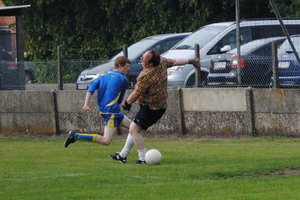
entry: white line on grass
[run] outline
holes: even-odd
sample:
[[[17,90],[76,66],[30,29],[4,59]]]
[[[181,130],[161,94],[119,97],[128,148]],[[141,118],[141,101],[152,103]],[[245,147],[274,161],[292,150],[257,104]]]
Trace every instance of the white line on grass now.
[[[88,173],[73,173],[69,174],[59,175],[50,176],[34,177],[29,178],[32,180],[43,179],[50,179],[55,178],[68,177],[83,176],[87,174]],[[24,180],[24,178],[5,178],[2,180]]]

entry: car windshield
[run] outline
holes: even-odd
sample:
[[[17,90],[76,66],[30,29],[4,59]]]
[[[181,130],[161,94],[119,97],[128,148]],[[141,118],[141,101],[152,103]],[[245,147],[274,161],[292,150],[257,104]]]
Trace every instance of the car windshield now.
[[[151,47],[156,43],[157,43],[157,40],[149,39],[144,39],[128,47],[128,58],[131,60],[135,59],[139,59],[139,56],[145,52],[145,51]],[[121,56],[123,56],[123,51],[120,52],[111,59],[114,60],[118,57]]]
[[[258,40],[244,44],[240,46],[240,54],[246,55],[249,54],[256,49],[260,48],[264,44],[262,40]],[[234,49],[227,52],[228,53],[232,54],[236,54],[237,52],[237,48],[234,48]]]
[[[204,26],[194,33],[187,37],[171,49],[194,49],[194,45],[198,43],[200,47],[202,47],[212,40],[214,38],[221,32],[228,27],[226,26]]]
[[[293,51],[288,40],[285,40],[278,50],[278,54],[292,53]],[[300,51],[300,37],[291,37],[291,40],[293,44],[294,45],[296,50],[299,55]]]

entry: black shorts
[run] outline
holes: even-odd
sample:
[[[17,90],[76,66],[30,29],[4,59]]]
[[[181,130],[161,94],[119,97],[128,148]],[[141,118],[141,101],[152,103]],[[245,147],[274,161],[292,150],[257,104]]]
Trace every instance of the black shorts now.
[[[135,116],[133,121],[138,125],[144,130],[146,130],[160,119],[164,114],[166,110],[167,109],[162,109],[154,110],[150,109],[149,105],[140,105],[140,109],[136,115]]]

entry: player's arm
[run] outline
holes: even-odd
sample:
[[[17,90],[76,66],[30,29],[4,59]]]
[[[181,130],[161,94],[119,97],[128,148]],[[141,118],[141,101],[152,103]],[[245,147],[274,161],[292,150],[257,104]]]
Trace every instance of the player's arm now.
[[[84,105],[82,109],[86,112],[90,112],[91,108],[90,110],[89,104],[91,97],[95,91],[95,90],[99,89],[100,85],[100,82],[101,78],[96,79],[90,86],[89,86],[86,94],[85,99]]]
[[[135,91],[133,91],[128,97],[126,101],[127,101],[128,104],[131,104],[135,102],[139,97]]]
[[[128,97],[122,105],[122,106],[124,110],[128,110],[128,112],[129,112],[131,108],[131,104],[135,102],[139,97],[135,91],[135,89]]]
[[[84,105],[82,109],[86,112],[90,112],[89,102],[91,98],[92,94],[91,92],[87,92],[85,98],[85,100]]]
[[[174,66],[188,64],[193,64],[195,67],[199,65],[199,60],[200,62],[199,58],[189,59],[182,58],[180,59],[175,59],[175,62],[173,64]]]

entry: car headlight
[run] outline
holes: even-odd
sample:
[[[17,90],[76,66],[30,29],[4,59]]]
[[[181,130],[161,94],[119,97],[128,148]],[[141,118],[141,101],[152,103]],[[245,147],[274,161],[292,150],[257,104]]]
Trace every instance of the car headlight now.
[[[90,75],[86,74],[81,74],[80,76],[79,74],[78,81],[83,82],[87,81],[92,82],[101,76],[103,75],[101,74],[88,74]]]
[[[169,68],[168,68],[167,72],[168,70],[168,75],[170,75],[176,72],[181,71],[184,67],[184,65],[180,65],[182,66],[176,66]]]
[[[84,74],[80,74],[78,78],[78,81],[82,82],[91,80],[97,75],[90,75]]]
[[[278,67],[279,68],[289,68],[290,64],[290,62],[288,61],[280,61]]]

